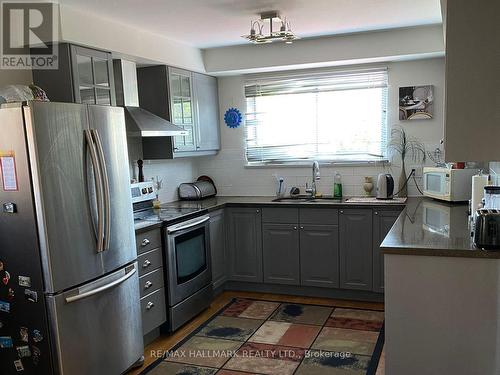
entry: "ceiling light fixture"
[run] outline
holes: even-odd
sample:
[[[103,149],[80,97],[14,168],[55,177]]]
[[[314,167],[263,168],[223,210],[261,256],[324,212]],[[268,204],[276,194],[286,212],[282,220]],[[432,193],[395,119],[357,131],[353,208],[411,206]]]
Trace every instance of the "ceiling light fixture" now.
[[[276,11],[261,13],[260,15],[260,19],[258,20],[251,21],[250,34],[242,36],[244,38],[255,44],[261,44],[270,43],[274,41],[283,41],[288,44],[292,44],[293,40],[299,39],[292,31],[290,22],[285,19],[287,18],[282,18],[277,11]],[[263,34],[263,30],[267,19],[269,22],[269,34]],[[273,31],[273,22],[280,22],[281,24],[279,31]]]

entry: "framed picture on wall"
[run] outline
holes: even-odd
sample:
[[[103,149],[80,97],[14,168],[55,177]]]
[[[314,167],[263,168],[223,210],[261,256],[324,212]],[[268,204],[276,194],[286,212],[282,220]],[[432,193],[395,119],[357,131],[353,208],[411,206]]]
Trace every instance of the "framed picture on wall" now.
[[[399,120],[433,119],[434,104],[433,91],[433,85],[422,85],[416,86],[399,87]]]

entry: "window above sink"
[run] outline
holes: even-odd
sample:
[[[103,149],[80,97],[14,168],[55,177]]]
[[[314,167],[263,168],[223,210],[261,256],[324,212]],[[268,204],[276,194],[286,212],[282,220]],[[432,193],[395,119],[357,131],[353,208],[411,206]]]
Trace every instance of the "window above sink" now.
[[[247,80],[245,86],[247,108],[246,113],[246,155],[248,166],[279,164],[295,165],[315,160],[325,163],[350,163],[387,161],[387,68],[373,68],[356,70],[300,74]]]

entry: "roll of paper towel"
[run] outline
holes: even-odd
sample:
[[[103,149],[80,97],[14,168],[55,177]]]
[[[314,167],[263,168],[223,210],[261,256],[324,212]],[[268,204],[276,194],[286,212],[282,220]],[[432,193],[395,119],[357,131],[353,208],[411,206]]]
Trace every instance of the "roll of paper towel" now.
[[[474,175],[472,178],[472,196],[471,203],[472,213],[475,213],[481,201],[484,196],[484,188],[488,183],[488,175]]]

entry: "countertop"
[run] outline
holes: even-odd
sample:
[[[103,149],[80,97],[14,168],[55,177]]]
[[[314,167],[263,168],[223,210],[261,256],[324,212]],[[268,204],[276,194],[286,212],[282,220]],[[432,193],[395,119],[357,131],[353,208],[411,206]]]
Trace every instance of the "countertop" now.
[[[450,257],[490,258],[500,259],[500,251],[486,251],[476,247],[471,236],[472,228],[469,224],[467,204],[449,203],[440,202],[423,196],[422,198],[409,198],[406,207],[398,218],[381,245],[384,254],[415,255]]]
[[[356,208],[379,207],[404,207],[405,203],[397,201],[358,202],[347,202],[348,197],[343,198],[340,202],[326,199],[322,200],[321,199],[311,202],[272,202],[277,197],[273,196],[218,196],[198,201],[178,201],[161,204],[161,207],[190,208],[195,208],[198,210],[197,214],[201,214],[232,206],[245,207],[304,207],[343,208],[347,207]],[[135,228],[136,232],[140,232],[152,229],[162,226],[162,220],[156,221],[140,221],[135,223]]]
[[[209,198],[199,201],[179,201],[163,204],[162,207],[197,207],[201,210],[205,209],[211,211],[219,209],[228,206],[252,207],[257,206],[282,207],[325,207],[329,208],[344,207],[404,207],[405,203],[394,201],[382,200],[375,202],[348,202],[349,197],[345,197],[340,201],[325,199],[319,199],[309,202],[273,202],[277,198],[273,196],[262,197],[252,196],[216,196],[218,197]]]

